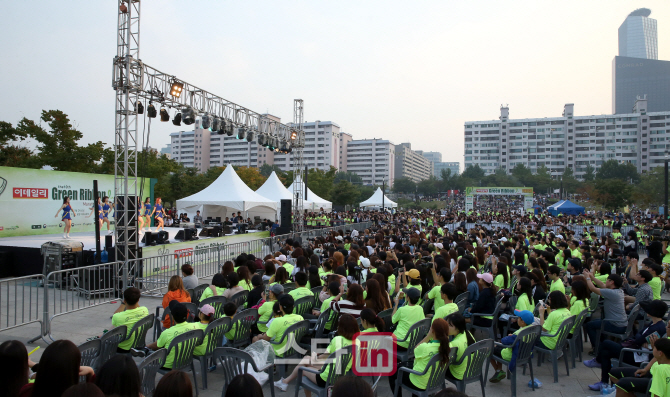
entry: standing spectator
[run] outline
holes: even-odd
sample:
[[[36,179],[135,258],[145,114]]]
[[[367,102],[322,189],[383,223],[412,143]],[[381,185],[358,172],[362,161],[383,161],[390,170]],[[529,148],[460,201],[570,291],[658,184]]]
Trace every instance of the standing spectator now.
[[[202,227],[203,223],[203,219],[201,215],[200,214],[200,210],[196,211],[196,215],[195,215],[193,220],[196,228],[201,227]]]
[[[604,327],[606,331],[614,333],[624,333],[628,324],[628,320],[625,310],[623,291],[620,289],[623,283],[623,279],[618,274],[610,274],[607,279],[605,284],[601,281],[596,279],[591,272],[585,270],[583,274],[586,278],[590,291],[602,296],[606,321]],[[592,345],[595,349],[596,341],[596,334],[601,327],[602,319],[591,319],[585,326]],[[588,354],[595,355],[596,353],[594,350]]]
[[[182,281],[185,289],[194,289],[198,284],[198,278],[194,274],[194,268],[188,263],[181,266],[182,277]]]

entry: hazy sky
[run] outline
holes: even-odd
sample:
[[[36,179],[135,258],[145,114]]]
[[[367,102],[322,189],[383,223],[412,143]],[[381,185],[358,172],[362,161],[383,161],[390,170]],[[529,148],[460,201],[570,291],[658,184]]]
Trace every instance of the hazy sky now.
[[[658,21],[659,59],[670,59],[670,2],[666,0],[634,1],[427,1],[301,1],[143,0],[140,56],[143,62],[260,113],[269,112],[291,122],[294,97],[305,100],[305,121],[332,120],[356,138],[386,138],[397,144],[410,140],[413,149],[443,152],[443,161],[463,161],[463,122],[470,120],[498,119],[500,104],[509,104],[511,118],[560,116],[565,103],[575,103],[575,115],[611,114],[611,63],[618,51],[617,30],[630,11],[647,6]],[[83,133],[85,142],[101,140],[111,145],[114,140],[114,92],[111,88],[112,59],[115,54],[117,2],[109,0],[65,1],[24,0],[3,2],[1,74],[3,91],[0,120],[16,123],[23,117],[38,119],[41,109],[59,109],[67,113]],[[169,142],[169,133],[180,130],[169,123],[154,122],[149,145],[160,148]]]

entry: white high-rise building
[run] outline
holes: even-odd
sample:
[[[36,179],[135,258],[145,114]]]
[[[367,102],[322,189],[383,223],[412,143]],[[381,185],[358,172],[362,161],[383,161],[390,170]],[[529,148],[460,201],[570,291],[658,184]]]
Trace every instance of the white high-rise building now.
[[[509,172],[518,164],[522,164],[534,171],[543,166],[547,167],[553,178],[562,175],[566,167],[572,168],[576,177],[582,178],[586,167],[590,165],[597,170],[603,162],[611,159],[636,165],[639,172],[647,171],[664,164],[664,157],[670,147],[666,143],[670,137],[670,112],[647,112],[647,99],[637,98],[632,113],[608,115],[574,116],[574,104],[565,104],[562,117],[553,117],[518,119],[509,119],[509,107],[501,107],[500,120],[470,121],[465,122],[465,168],[477,164],[489,175],[501,166]]]
[[[459,175],[460,171],[460,162],[433,162],[433,175],[439,179],[441,178],[442,169],[443,170],[447,169],[451,171],[451,175]]]
[[[433,173],[432,163],[427,158],[423,156],[421,151],[413,151],[411,148],[411,144],[409,142],[396,145],[395,156],[395,178],[401,178],[406,177],[417,183],[430,177]]]
[[[649,17],[651,10],[644,8],[640,8],[630,13],[620,27],[618,31],[619,41],[619,56],[658,60],[658,53],[657,21]]]
[[[340,161],[340,126],[333,122],[329,121],[318,121],[303,123],[303,130],[305,134],[305,147],[303,153],[303,163],[310,169],[314,168],[316,169],[329,170],[331,166],[339,169]],[[274,165],[285,171],[291,171],[293,162],[293,153],[288,154],[274,153]]]
[[[378,139],[365,139],[361,140],[352,140],[348,141],[346,155],[346,171],[355,173],[363,179],[363,184],[368,185],[377,185],[381,186],[385,180],[386,186],[392,186],[395,178],[395,145],[388,140]]]

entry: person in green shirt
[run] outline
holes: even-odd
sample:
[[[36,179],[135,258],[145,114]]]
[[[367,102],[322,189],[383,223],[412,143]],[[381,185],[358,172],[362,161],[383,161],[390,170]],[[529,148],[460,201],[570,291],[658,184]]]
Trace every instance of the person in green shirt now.
[[[415,288],[404,288],[402,293],[398,293],[394,300],[394,308],[392,318],[392,324],[398,324],[393,333],[396,335],[398,341],[404,340],[410,327],[419,321],[425,319],[422,307],[417,305],[420,298],[420,291]],[[398,350],[406,350],[410,342],[407,341],[403,342],[398,342],[397,346]],[[406,305],[398,309],[399,302],[402,296],[406,297]]]
[[[360,316],[361,320],[361,324],[363,328],[363,333],[372,332],[385,332],[385,324],[383,319],[377,316],[377,315],[372,309],[366,308],[361,311]]]
[[[288,386],[290,382],[297,378],[300,367],[309,367],[317,369],[325,368],[320,375],[304,371],[302,375],[314,383],[321,387],[325,387],[328,378],[331,370],[338,370],[337,357],[333,363],[323,363],[331,354],[341,349],[352,345],[354,337],[359,331],[358,323],[354,317],[348,314],[344,314],[340,316],[338,323],[337,335],[331,341],[327,348],[325,353],[317,356],[317,352],[312,352],[311,356],[305,356],[293,370],[293,372],[287,377],[274,382],[274,386],[283,392],[287,391]],[[350,371],[353,361],[352,359],[344,370],[345,373]]]
[[[464,317],[459,313],[454,313],[445,318],[449,325],[449,336],[453,338],[450,343],[450,348],[458,348],[454,362],[460,361],[467,347],[475,343],[475,340],[473,336],[466,328],[466,322]],[[467,366],[467,360],[463,360],[460,364],[451,363],[444,378],[448,380],[462,380]]]
[[[304,297],[309,296],[313,297],[313,293],[310,289],[306,288],[306,286],[308,279],[308,275],[304,272],[297,272],[294,277],[297,288],[289,292],[289,293],[296,301]]]
[[[450,327],[446,320],[439,318],[432,323],[428,333],[416,346],[414,350],[414,362],[411,370],[418,372],[423,372],[430,361],[436,354],[440,356],[442,364],[448,363],[450,350],[449,335]],[[426,389],[431,372],[429,370],[425,375],[403,374],[403,385],[410,387],[412,390],[423,391]],[[392,391],[394,391],[397,385],[399,389],[398,396],[401,396],[400,387],[397,383],[397,372],[389,377],[389,383]]]
[[[516,335],[528,326],[533,324],[535,318],[534,317],[532,311],[524,310],[515,310],[514,313],[517,317],[517,323],[520,328],[514,332],[514,333],[502,338],[501,343],[504,345],[510,345],[515,342]],[[514,354],[513,350],[515,346],[507,347],[497,346],[494,348],[493,355],[507,361],[511,361]],[[498,383],[506,377],[506,373],[502,370],[503,364],[491,358],[490,363],[495,370],[493,377],[488,381],[494,383]],[[514,371],[514,367],[509,369]]]
[[[458,292],[454,284],[450,282],[443,284],[440,288],[440,292],[441,298],[445,304],[435,311],[435,315],[433,318],[432,322],[439,318],[445,318],[449,315],[453,313],[459,312],[458,306],[452,301],[458,296]]]
[[[175,300],[170,302],[169,306],[173,320],[175,321],[175,325],[163,331],[157,341],[146,346],[151,350],[156,350],[160,348],[165,348],[167,349],[174,338],[180,335],[190,331],[199,329],[196,323],[187,323],[188,311],[185,305]],[[163,367],[171,370],[175,354],[175,349],[172,349],[168,354]]]
[[[662,266],[655,263],[651,259],[647,258],[642,261],[643,269],[648,271],[653,275],[652,280],[648,282],[649,285],[652,289],[653,295],[653,299],[658,301],[661,297],[663,283],[660,276],[662,275],[663,271]]]
[[[127,327],[127,339],[123,341],[118,345],[117,352],[122,353],[127,353],[134,343],[134,339],[129,339],[130,334],[134,325],[143,318],[149,315],[147,308],[139,305],[139,301],[141,294],[140,290],[134,287],[130,287],[125,290],[123,294],[123,301],[119,308],[117,308],[112,317],[112,326],[116,327],[124,325]]]
[[[435,312],[445,305],[445,302],[442,297],[441,291],[441,287],[448,282],[451,278],[451,272],[448,267],[443,267],[440,271],[439,276],[435,270],[434,265],[431,269],[433,275],[433,279],[436,285],[425,295],[426,299],[433,299],[434,303],[433,305]]]
[[[560,291],[554,291],[549,294],[546,304],[539,306],[539,313],[540,323],[543,327],[543,331],[552,335],[556,334],[562,323],[566,319],[572,316],[572,315],[568,309],[568,302],[564,293]],[[543,336],[536,342],[536,346],[544,349],[551,350],[556,346],[558,336],[549,337]],[[544,316],[546,310],[549,314],[546,319],[546,321]]]
[[[258,309],[259,319],[256,325],[258,332],[254,332],[255,334],[259,334],[267,332],[268,328],[266,324],[272,318],[273,312],[273,306],[276,301],[281,297],[284,292],[283,286],[279,284],[276,284],[269,287],[268,292],[268,296],[263,304]]]
[[[589,308],[589,304],[590,292],[585,282],[581,280],[575,280],[571,285],[570,309],[570,313],[575,316],[577,316],[583,311]],[[570,332],[570,336],[573,334],[577,325],[575,325]]]
[[[565,294],[565,287],[562,280],[560,278],[560,268],[555,265],[548,268],[548,276],[551,281],[550,292],[559,291]]]
[[[287,328],[296,323],[304,320],[302,316],[293,314],[294,304],[295,302],[292,296],[284,294],[278,299],[279,306],[283,316],[275,319],[272,322],[266,333],[257,336],[253,339],[253,343],[259,340],[271,341],[270,340],[280,341],[284,335]],[[282,343],[272,345],[276,355],[277,356],[282,358],[288,338],[284,338]]]
[[[204,291],[200,298],[201,302],[210,297],[215,296],[222,296],[228,286],[225,275],[218,273],[213,276],[212,280],[212,284],[207,288]]]
[[[666,337],[655,341],[653,349],[653,355],[657,362],[651,367],[650,372],[652,375],[651,386],[649,391],[652,396],[663,397],[670,395],[670,340]]]
[[[215,310],[210,304],[206,304],[199,308],[199,314],[198,316],[200,321],[196,323],[196,329],[200,329],[204,332],[209,325],[212,320],[214,320]],[[194,351],[194,356],[201,356],[205,354],[207,346],[209,340],[209,336],[206,336],[203,340],[202,344],[197,346]],[[225,338],[222,344],[223,345],[227,344]]]
[[[235,303],[231,301],[224,304],[223,309],[224,315],[232,320],[237,312],[238,307]],[[237,323],[231,323],[231,328],[225,334],[224,341],[223,345],[227,344],[229,340],[235,340],[235,335],[237,328]]]

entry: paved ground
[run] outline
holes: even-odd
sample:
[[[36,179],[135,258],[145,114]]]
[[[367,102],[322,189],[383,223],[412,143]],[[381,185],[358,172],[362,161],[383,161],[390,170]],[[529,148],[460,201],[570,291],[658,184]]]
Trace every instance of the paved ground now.
[[[559,362],[559,382],[554,384],[550,361],[538,368],[534,366],[535,376],[543,383],[542,387],[534,392],[528,387],[529,375],[519,377],[517,392],[518,396],[559,397],[595,396],[600,392],[589,391],[588,385],[599,381],[600,369],[591,369],[578,362],[575,369],[570,368],[570,375],[566,376],[564,363],[561,358]],[[70,339],[76,344],[81,344],[89,337],[102,334],[102,330],[111,328],[111,315],[118,306],[119,302],[87,308],[80,311],[56,317],[53,321],[51,327],[54,339]],[[36,323],[0,332],[0,342],[12,339],[16,339],[25,342],[39,334],[39,327]],[[220,396],[223,384],[223,377],[220,369],[212,373],[208,373],[209,387],[207,391],[200,390],[200,396],[207,397]],[[511,396],[510,380],[504,380],[496,384],[486,383],[486,397]],[[388,384],[388,380],[383,378],[380,383],[378,390],[378,396],[392,396],[392,391]],[[473,397],[483,396],[479,383],[472,383],[467,386],[466,394]],[[150,312],[155,312],[155,307],[161,303],[159,298],[142,298],[141,303],[149,308]],[[43,347],[30,357],[37,362],[47,344],[41,339],[28,347],[31,351],[34,345]],[[278,397],[295,395],[295,390],[292,384],[285,394],[275,388],[275,393]],[[263,388],[266,396],[270,396],[270,385],[266,384]],[[154,339],[151,330],[146,338],[148,342]],[[585,343],[585,352],[591,349],[590,343]],[[663,298],[670,299],[670,294],[664,293]],[[493,369],[489,367],[489,377],[493,374]],[[584,359],[590,359],[588,355],[584,353]],[[477,339],[483,338],[479,333]],[[196,363],[198,375],[200,371]]]

